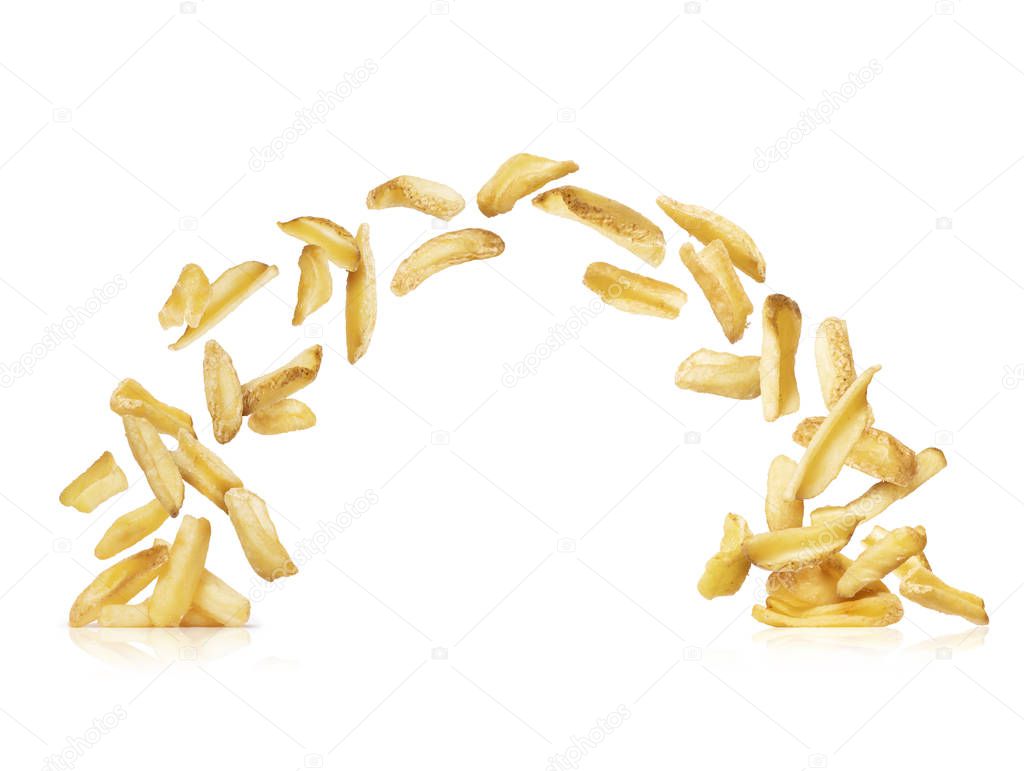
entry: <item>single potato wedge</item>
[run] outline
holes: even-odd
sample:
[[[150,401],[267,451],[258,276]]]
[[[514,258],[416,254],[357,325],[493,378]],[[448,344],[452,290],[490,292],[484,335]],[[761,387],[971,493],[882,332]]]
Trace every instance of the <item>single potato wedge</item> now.
[[[248,261],[230,268],[220,275],[211,285],[209,300],[197,325],[186,329],[183,335],[174,343],[169,346],[171,350],[181,350],[210,330],[234,310],[246,299],[278,275],[277,267],[254,261]]]
[[[679,388],[737,399],[754,399],[760,395],[760,379],[759,368],[760,356],[739,356],[731,353],[717,352],[706,349],[699,349],[680,364],[675,375],[675,384]]]
[[[316,423],[316,417],[312,410],[303,402],[293,399],[283,399],[259,410],[249,416],[248,421],[249,428],[256,433],[267,435],[285,433],[307,429],[313,427]]]
[[[167,566],[159,576],[149,603],[149,613],[152,624],[159,627],[177,626],[191,605],[203,572],[209,545],[211,530],[209,521],[204,518],[195,518],[185,514],[181,520],[178,531],[170,550]]]
[[[343,227],[325,218],[305,216],[285,222],[278,222],[278,227],[285,233],[306,243],[323,248],[332,263],[345,270],[354,270],[358,266],[359,258],[358,249],[352,234]]]
[[[535,192],[548,183],[578,170],[579,166],[573,161],[557,161],[526,153],[519,153],[506,160],[480,190],[477,196],[478,209],[488,218],[510,211],[518,200]]]
[[[801,311],[795,301],[781,294],[772,294],[765,299],[763,307],[763,333],[760,366],[761,393],[764,418],[770,422],[784,415],[790,414],[799,410],[800,400],[795,371],[795,359],[800,337],[802,321]]]
[[[345,315],[347,356],[349,363],[354,364],[367,352],[375,327],[377,312],[376,268],[370,242],[368,225],[361,223],[355,235],[360,254],[359,268],[347,274]]]
[[[741,587],[747,576],[751,563],[743,549],[743,544],[752,534],[745,520],[738,515],[730,514],[725,519],[723,536],[719,550],[707,563],[698,584],[698,592],[707,599],[735,594]]]
[[[118,384],[110,398],[110,409],[120,416],[131,415],[148,420],[161,433],[176,437],[179,430],[184,429],[195,435],[192,418],[188,413],[158,400],[138,382],[132,379],[125,379]]]
[[[136,544],[156,531],[170,516],[158,500],[154,500],[117,518],[108,529],[94,549],[94,555],[101,560],[107,559]]]
[[[102,503],[116,494],[128,490],[128,482],[124,473],[117,464],[110,451],[104,453],[62,491],[59,498],[61,505],[72,507],[83,513],[90,513]]]
[[[184,482],[171,454],[153,425],[144,419],[129,415],[122,418],[126,437],[132,453],[145,476],[153,494],[170,516],[175,516],[181,507],[184,497]]]
[[[328,252],[321,247],[309,244],[303,247],[298,261],[300,276],[297,291],[297,300],[291,324],[297,326],[303,324],[310,315],[329,301],[333,291],[333,282],[329,267]]]
[[[255,572],[265,580],[270,581],[295,574],[298,570],[279,540],[265,503],[255,494],[242,488],[229,490],[225,497],[228,513],[248,561]]]
[[[726,248],[721,240],[715,239],[698,253],[689,242],[680,248],[679,253],[684,264],[691,273],[708,301],[726,337],[731,344],[741,339],[747,325],[747,319],[753,310],[753,306],[740,281]]]
[[[589,265],[584,274],[583,284],[601,298],[606,304],[626,312],[670,319],[677,318],[682,307],[687,301],[687,294],[676,286],[616,267],[604,262],[596,262]]]
[[[404,175],[393,178],[371,190],[367,196],[366,205],[368,209],[382,209],[394,207],[410,208],[446,221],[450,220],[465,208],[465,202],[462,196],[452,188],[434,181],[414,176]]]
[[[769,530],[773,531],[799,527],[803,526],[804,504],[802,500],[786,499],[785,494],[798,464],[787,456],[779,455],[771,463],[768,474],[765,507],[766,518]]]
[[[282,367],[249,381],[242,386],[243,406],[243,415],[249,415],[280,400],[288,397],[312,383],[318,375],[323,356],[323,347],[318,344],[304,350]]]
[[[242,480],[216,455],[192,436],[183,431],[178,435],[179,447],[171,454],[179,470],[183,480],[226,512],[224,497],[227,491],[233,488],[243,486]]]
[[[398,267],[391,282],[391,290],[397,296],[403,296],[416,288],[428,278],[447,268],[470,261],[492,258],[501,254],[505,247],[503,240],[495,233],[482,229],[470,228],[442,234],[417,247]]]
[[[211,295],[211,285],[205,273],[199,265],[189,263],[183,268],[171,293],[158,315],[159,322],[164,329],[186,325],[191,328],[198,326]]]
[[[223,444],[228,442],[236,436],[242,424],[243,412],[243,397],[241,385],[231,357],[215,340],[210,340],[205,344],[203,367],[204,388],[207,406],[212,422],[214,436],[217,442]]]

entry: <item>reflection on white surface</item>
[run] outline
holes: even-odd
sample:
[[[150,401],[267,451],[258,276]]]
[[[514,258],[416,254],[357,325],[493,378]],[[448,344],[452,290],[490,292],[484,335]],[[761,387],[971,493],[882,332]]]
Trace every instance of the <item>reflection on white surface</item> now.
[[[924,652],[934,654],[936,658],[952,658],[953,653],[965,652],[982,647],[989,630],[989,626],[976,626],[961,632],[928,639],[908,648],[906,653],[920,653]]]
[[[890,651],[899,647],[904,639],[901,630],[891,627],[882,628],[836,628],[832,629],[818,628],[773,628],[760,631],[752,635],[752,642],[766,647],[771,650],[824,652],[841,650],[869,654]]]
[[[118,628],[84,627],[68,629],[70,638],[79,648],[100,660],[118,667],[145,669],[179,660],[212,661],[226,657],[248,646],[250,642],[249,631],[243,627],[203,628]]]

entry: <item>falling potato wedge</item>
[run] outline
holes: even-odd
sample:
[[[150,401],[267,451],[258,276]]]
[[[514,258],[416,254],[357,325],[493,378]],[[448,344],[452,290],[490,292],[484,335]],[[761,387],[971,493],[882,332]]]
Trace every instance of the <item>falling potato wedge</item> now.
[[[802,320],[800,309],[796,302],[782,294],[772,294],[765,299],[763,307],[763,331],[760,370],[761,393],[764,418],[770,422],[784,415],[790,414],[799,410],[800,400],[795,371],[795,359],[800,337]]]
[[[132,379],[125,379],[118,384],[110,398],[110,409],[120,416],[131,415],[146,419],[161,433],[175,437],[180,429],[185,429],[194,435],[193,420],[188,413],[158,400],[138,382]]]
[[[730,514],[726,516],[719,551],[707,563],[698,584],[698,592],[707,599],[735,594],[741,587],[747,576],[751,564],[743,549],[743,544],[752,534],[745,520],[738,515]]]
[[[142,628],[151,627],[152,623],[149,616],[149,601],[145,600],[136,604],[105,604],[101,609],[98,620],[100,626],[108,628]]]
[[[840,519],[829,520],[820,524],[777,530],[754,535],[745,540],[744,547],[747,556],[753,564],[768,570],[782,572],[799,570],[823,560],[839,552],[850,540],[859,522],[854,516]]]
[[[313,427],[316,423],[316,417],[312,410],[303,402],[293,399],[283,399],[260,409],[249,416],[248,425],[251,430],[258,434],[271,435],[303,430]]]
[[[229,627],[244,626],[250,617],[250,601],[244,596],[208,570],[204,569],[193,597],[190,611],[196,611],[217,624]],[[188,615],[181,621],[184,626]]]
[[[94,554],[99,560],[107,559],[136,544],[157,530],[171,516],[158,500],[154,500],[117,518],[112,524],[95,547]]]
[[[675,383],[678,388],[738,399],[752,399],[760,396],[760,377],[759,368],[760,356],[739,356],[731,353],[717,352],[706,349],[699,349],[680,364],[675,375]]]
[[[306,318],[329,301],[332,295],[333,283],[326,249],[318,246],[307,244],[303,248],[298,261],[300,275],[297,292],[297,300],[291,324],[297,326],[303,324]]]
[[[707,245],[716,240],[722,241],[734,265],[757,282],[765,282],[765,262],[759,250],[749,235],[734,223],[713,211],[698,206],[681,203],[666,196],[660,196],[657,200],[658,206],[678,225],[703,244]]]
[[[202,577],[212,529],[208,520],[185,515],[181,519],[178,531],[171,547],[166,567],[159,576],[148,605],[150,619],[153,625],[159,627],[177,626],[192,604],[194,595]]]
[[[670,319],[677,318],[682,307],[687,301],[687,294],[676,286],[616,267],[604,262],[590,263],[584,274],[583,284],[600,297],[602,301],[611,306],[626,312]]]
[[[243,486],[242,480],[216,455],[195,438],[181,430],[178,436],[179,446],[172,454],[173,459],[179,470],[183,480],[226,512],[224,497],[227,491],[233,488]]]
[[[236,436],[242,424],[243,399],[242,388],[230,355],[214,340],[210,340],[205,344],[203,367],[204,390],[209,413],[211,417],[214,436],[217,442],[223,444],[228,442]]]
[[[927,543],[927,538],[923,528],[902,527],[890,531],[863,551],[844,572],[837,585],[837,591],[840,597],[851,598],[866,586],[883,578],[901,566],[912,557],[922,553]]]
[[[535,192],[548,183],[578,170],[579,166],[574,161],[557,161],[526,153],[519,153],[506,160],[483,186],[477,196],[478,209],[486,216],[491,217],[510,211],[518,200]]]
[[[180,509],[184,498],[184,482],[171,454],[153,425],[144,419],[133,416],[123,416],[123,421],[126,438],[133,455],[144,474],[155,497],[170,516],[175,516]]]
[[[802,500],[786,499],[785,494],[798,464],[787,456],[779,455],[770,464],[767,481],[767,490],[765,498],[765,512],[768,527],[770,531],[801,527],[803,523],[804,504]]]
[[[164,568],[169,559],[169,551],[166,545],[157,545],[124,558],[100,573],[82,592],[75,600],[69,613],[69,625],[73,627],[85,626],[98,618],[104,605],[128,603],[156,578]]]
[[[908,485],[912,480],[916,467],[916,457],[915,452],[887,432],[868,427],[857,440],[846,459],[846,465],[878,479],[902,486]],[[801,421],[794,430],[792,438],[798,444],[804,447],[808,446],[824,421],[825,417],[810,417]]]
[[[124,473],[117,464],[110,451],[104,453],[76,478],[61,492],[59,500],[62,505],[72,507],[83,513],[90,513],[99,505],[113,496],[128,489],[128,482]]]
[[[819,325],[815,341],[815,358],[823,400],[827,408],[831,409],[856,378],[854,363],[846,322],[837,318],[831,317],[826,319]]]
[[[394,207],[410,208],[446,221],[451,219],[465,208],[465,201],[457,191],[443,184],[416,176],[402,175],[389,180],[370,191],[367,196],[366,205],[368,209],[382,209]]]
[[[374,331],[377,313],[376,276],[375,262],[371,248],[368,225],[361,223],[355,235],[360,254],[360,263],[357,269],[348,273],[346,285],[346,303],[345,308],[347,357],[350,364],[355,364],[367,351]]]
[[[466,262],[496,257],[504,251],[505,245],[502,239],[494,233],[483,229],[471,228],[441,234],[419,246],[398,266],[391,283],[391,290],[397,296],[403,296],[416,288],[428,278],[442,270]]]
[[[225,497],[228,513],[246,557],[254,571],[265,580],[270,581],[295,574],[298,570],[279,540],[265,503],[256,494],[241,488],[229,490]]]
[[[180,326],[185,323],[190,329],[198,326],[211,296],[211,285],[205,273],[199,265],[189,263],[183,268],[171,293],[158,315],[159,322],[164,329]]]
[[[653,266],[659,266],[665,257],[665,240],[662,230],[646,217],[621,203],[584,189],[572,186],[563,186],[540,193],[533,200],[533,204],[545,212],[582,223],[595,230]]]
[[[747,319],[753,310],[753,306],[740,281],[726,248],[721,240],[715,239],[698,253],[690,243],[685,244],[678,250],[683,263],[691,273],[708,301],[726,337],[731,344],[741,339],[747,325]]]
[[[325,218],[305,216],[285,222],[278,222],[278,227],[285,233],[306,243],[323,248],[332,263],[345,270],[354,270],[358,266],[359,258],[358,249],[352,234],[343,227]]]
[[[220,275],[211,285],[209,301],[198,324],[187,329],[177,341],[169,346],[171,350],[181,350],[213,328],[245,300],[279,274],[277,267],[254,261],[248,261],[230,268]]]
[[[249,381],[242,386],[243,409],[241,414],[249,415],[280,400],[288,397],[312,383],[317,376],[322,362],[323,354],[323,347],[318,344],[304,350],[290,361],[278,369]]]

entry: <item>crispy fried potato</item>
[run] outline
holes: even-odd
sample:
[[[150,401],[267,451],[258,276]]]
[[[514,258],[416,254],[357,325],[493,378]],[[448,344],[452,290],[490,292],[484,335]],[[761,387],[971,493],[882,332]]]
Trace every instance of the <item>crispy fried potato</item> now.
[[[478,209],[488,218],[510,211],[518,200],[535,192],[548,183],[578,170],[579,166],[573,161],[557,161],[526,153],[519,153],[506,160],[480,190],[477,196]]]
[[[601,298],[606,304],[627,312],[671,319],[677,318],[682,307],[687,301],[687,294],[676,286],[616,267],[604,262],[595,262],[588,265],[582,283]]]
[[[231,358],[225,350],[214,340],[209,340],[204,347],[203,373],[205,396],[215,438],[221,444],[227,443],[237,435],[242,423],[243,398],[241,384]]]
[[[751,536],[743,543],[746,554],[752,563],[768,570],[779,572],[796,571],[821,561],[839,552],[850,540],[859,522],[855,517],[848,517],[828,521],[821,524],[777,530]]]
[[[165,522],[169,515],[157,499],[117,518],[108,529],[96,546],[94,552],[95,556],[102,560],[107,559],[134,545],[154,532]]]
[[[306,318],[329,301],[333,291],[333,282],[329,267],[329,261],[326,250],[318,246],[307,244],[303,248],[298,261],[300,276],[297,291],[297,300],[291,324],[297,326],[303,324]]]
[[[839,552],[814,564],[795,571],[771,573],[766,582],[768,596],[766,603],[769,608],[789,612],[795,609],[805,609],[835,604],[849,599],[839,595],[837,587],[839,580],[853,562]],[[880,581],[873,581],[866,585],[853,598],[858,599],[875,594],[888,593],[887,587]]]
[[[178,435],[179,447],[171,454],[183,478],[190,485],[226,512],[224,496],[229,489],[243,486],[242,480],[216,455],[192,436],[183,431]]]
[[[190,263],[183,268],[171,293],[158,315],[159,322],[164,329],[180,326],[185,323],[189,328],[197,327],[209,301],[211,292],[211,285],[205,273],[200,266]]]
[[[152,624],[159,627],[177,626],[192,604],[193,598],[202,576],[209,545],[211,530],[208,519],[184,515],[171,548],[166,568],[159,576],[149,603],[149,613]]]
[[[118,628],[140,628],[151,627],[152,623],[149,617],[149,606],[148,599],[136,604],[112,604],[104,605],[101,609],[98,620],[101,627]]]
[[[719,214],[698,206],[680,203],[666,196],[661,196],[656,200],[659,207],[678,225],[703,244],[707,245],[716,240],[722,240],[734,265],[756,281],[761,282],[765,281],[765,262],[759,250],[749,235],[735,224]]]
[[[352,234],[343,227],[325,218],[304,216],[285,222],[277,222],[278,226],[283,232],[304,242],[325,249],[328,257],[336,266],[345,270],[353,270],[357,268],[359,260],[359,252]]]
[[[816,363],[822,395],[827,408],[831,409],[856,378],[856,372],[846,322],[837,318],[826,318],[819,326],[815,342],[815,353]]]
[[[247,261],[239,264],[225,271],[211,284],[209,301],[198,324],[187,329],[177,341],[168,347],[172,350],[181,350],[210,330],[241,304],[241,303],[279,274],[277,267],[254,261]]]
[[[202,617],[220,625],[234,627],[245,625],[250,615],[250,601],[208,570],[203,570],[199,584],[193,596],[190,612],[194,611]],[[186,625],[189,616],[188,612],[182,620],[182,625]]]
[[[409,175],[401,175],[382,184],[370,191],[367,196],[366,205],[368,209],[382,209],[394,207],[410,208],[444,220],[450,220],[465,208],[465,201],[457,191],[441,183]]]
[[[145,476],[153,494],[170,516],[176,516],[183,502],[184,496],[184,482],[171,454],[153,425],[144,419],[129,415],[122,418],[126,437],[132,453]]]
[[[482,229],[470,228],[442,234],[420,245],[398,266],[391,283],[391,290],[397,296],[408,294],[431,276],[447,268],[470,261],[492,258],[501,254],[505,247],[503,240],[495,233]]]
[[[846,570],[837,583],[837,592],[841,597],[850,598],[872,582],[880,580],[905,563],[910,558],[921,553],[925,547],[927,539],[923,529],[901,527],[890,532],[862,552]]]
[[[303,402],[293,399],[283,399],[259,410],[249,416],[248,423],[250,430],[260,434],[268,435],[285,433],[307,429],[313,427],[316,423],[316,417],[312,410]]]
[[[691,244],[685,243],[678,252],[684,264],[692,274],[708,301],[726,337],[731,344],[741,339],[747,325],[747,319],[754,308],[741,283],[726,248],[721,240],[715,239],[698,253]]]
[[[741,587],[747,576],[751,564],[743,549],[743,544],[752,534],[745,520],[738,515],[728,514],[725,519],[722,538],[719,550],[706,564],[704,571],[698,583],[698,592],[707,599],[735,594]]]
[[[367,351],[374,331],[377,312],[376,279],[376,270],[370,242],[368,225],[364,223],[357,229],[356,240],[360,255],[360,263],[358,268],[347,275],[345,312],[347,357],[350,364],[355,364]]]
[[[242,386],[243,406],[243,415],[248,415],[292,395],[312,383],[317,376],[322,362],[323,354],[322,346],[318,344],[306,349],[280,368],[247,382]]]
[[[765,299],[763,307],[763,328],[762,351],[760,361],[760,375],[762,403],[765,420],[773,421],[782,416],[795,412],[799,409],[800,401],[795,372],[795,359],[800,337],[802,318],[800,310],[796,302],[781,294],[772,294]]]
[[[102,503],[116,494],[127,490],[128,482],[124,473],[117,464],[112,454],[107,450],[61,492],[59,500],[62,505],[72,507],[83,513],[89,513]]]
[[[265,580],[270,581],[295,574],[297,569],[279,539],[264,502],[255,494],[242,488],[229,490],[225,497],[228,513],[248,561],[255,572]]]
[[[775,627],[879,627],[894,624],[902,618],[903,610],[898,597],[890,593],[884,593],[801,611],[795,611],[791,614],[757,605],[752,610],[753,617],[760,622]]]
[[[184,429],[194,435],[193,420],[187,412],[159,401],[134,379],[125,379],[118,384],[110,398],[110,409],[120,416],[131,415],[146,419],[160,432],[175,437],[180,429]]]
[[[767,479],[767,491],[765,499],[765,510],[768,527],[770,531],[801,527],[803,523],[804,505],[803,500],[786,499],[785,492],[798,464],[787,456],[779,455],[771,463]]]
[[[737,399],[752,399],[760,396],[759,356],[739,356],[730,353],[718,352],[700,348],[680,364],[675,375],[675,384],[679,388]]]
[[[854,445],[844,464],[876,478],[902,486],[908,485],[913,478],[916,467],[916,457],[915,452],[887,432],[868,427]],[[810,417],[801,421],[794,431],[792,438],[798,444],[804,447],[808,446],[824,421],[825,417]]]
[[[653,266],[659,266],[665,257],[665,241],[663,233],[653,222],[638,212],[616,201],[584,189],[572,186],[563,186],[540,193],[532,200],[533,204],[545,212],[576,221],[590,227]]]
[[[165,545],[157,545],[122,559],[102,572],[82,592],[75,600],[69,614],[69,625],[73,627],[85,626],[98,618],[102,607],[109,604],[123,604],[129,602],[160,574],[169,559],[169,551]]]

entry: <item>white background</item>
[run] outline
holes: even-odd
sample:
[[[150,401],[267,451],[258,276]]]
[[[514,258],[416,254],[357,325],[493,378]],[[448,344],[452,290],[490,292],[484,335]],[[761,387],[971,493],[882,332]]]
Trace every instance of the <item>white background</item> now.
[[[997,764],[1022,728],[1020,518],[1024,488],[1015,438],[1022,416],[1020,200],[1024,190],[1022,12],[1006,3],[575,2],[200,3],[21,3],[8,8],[0,32],[0,248],[3,363],[30,362],[31,375],[4,375],[0,563],[0,742],[8,769],[41,767],[56,753],[77,768],[498,768],[779,768]],[[847,318],[859,366],[884,365],[870,392],[878,423],[918,449],[941,442],[950,468],[878,521],[928,527],[930,559],[941,577],[987,598],[991,631],[910,604],[899,626],[866,632],[768,630],[749,618],[761,584],[753,578],[737,596],[706,603],[693,588],[731,510],[763,529],[763,478],[774,454],[800,452],[788,439],[797,415],[766,425],[757,401],[738,403],[675,389],[674,367],[697,347],[729,349],[702,295],[675,255],[685,236],[653,205],[658,193],[717,208],[752,233],[768,261],[767,285],[746,284],[757,307],[769,290],[791,294],[803,307],[805,339],[798,364],[804,415],[822,414],[809,343],[818,321],[831,314]],[[368,494],[379,501],[269,594],[252,576],[223,513],[192,492],[184,510],[214,522],[209,567],[254,598],[248,629],[187,633],[66,629],[68,605],[100,566],[91,549],[114,517],[150,499],[106,399],[119,378],[131,377],[195,416],[203,440],[212,443],[201,389],[201,343],[175,354],[155,317],[182,264],[196,260],[212,276],[244,258],[277,263],[282,275],[215,329],[246,379],[321,341],[327,351],[320,379],[301,396],[319,415],[315,431],[270,438],[244,431],[221,455],[272,507],[283,540],[294,549]],[[472,206],[477,188],[508,155],[525,150],[581,164],[570,180],[638,207],[665,229],[669,255],[657,272],[588,229],[520,205],[489,222]],[[290,327],[300,246],[273,223],[306,213],[370,227],[383,290],[374,344],[356,368],[345,362],[342,292],[301,329]],[[449,270],[400,300],[386,291],[396,262],[439,228],[414,210],[365,211],[366,190],[401,172],[438,179],[462,191],[470,205],[449,227],[489,226],[508,242],[502,257]],[[550,330],[593,302],[579,280],[590,261],[605,260],[682,285],[690,301],[675,322],[603,310],[566,344],[537,354]],[[134,486],[89,516],[57,505],[58,491],[106,448],[114,452]],[[753,160],[872,60],[882,70],[764,171]],[[318,124],[257,171],[251,150],[269,145],[324,91],[366,74],[375,70]],[[42,356],[44,333],[112,280],[125,286]],[[817,503],[843,503],[871,482],[847,470]],[[582,754],[586,733],[616,709],[630,716]],[[535,359],[536,373],[508,387],[504,367]],[[757,314],[736,352],[759,352]]]

